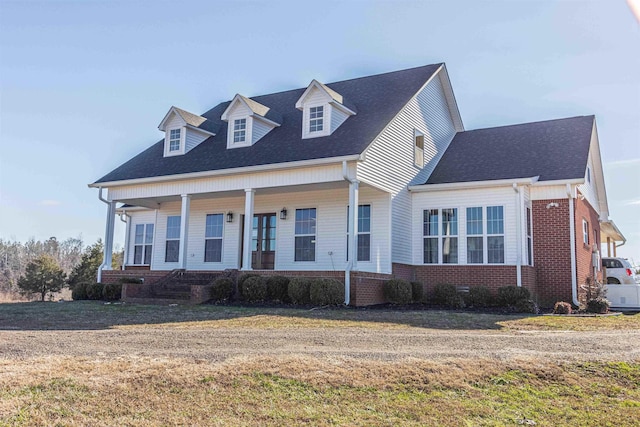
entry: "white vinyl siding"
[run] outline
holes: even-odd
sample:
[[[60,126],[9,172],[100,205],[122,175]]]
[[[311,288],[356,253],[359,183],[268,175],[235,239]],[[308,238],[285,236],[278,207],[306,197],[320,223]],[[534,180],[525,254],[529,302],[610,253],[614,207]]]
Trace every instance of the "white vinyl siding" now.
[[[440,72],[425,87],[415,98],[411,100],[369,147],[365,153],[365,160],[358,165],[358,179],[391,193],[393,222],[392,231],[393,262],[411,263],[415,256],[422,258],[422,249],[412,251],[408,243],[414,235],[421,236],[419,226],[412,231],[411,210],[411,196],[406,188],[411,181],[425,181],[448,146],[456,132],[443,91]],[[415,166],[415,150],[414,129],[424,134],[424,169]]]
[[[252,120],[253,124],[252,135],[251,143],[254,144],[274,128],[262,122],[259,120]]]
[[[518,248],[517,231],[517,211],[516,201],[512,187],[499,187],[495,188],[425,192],[413,192],[412,214],[414,230],[421,230],[412,237],[414,256],[412,264],[418,265],[423,264],[423,235],[421,231],[423,226],[423,210],[441,207],[446,208],[457,208],[458,220],[458,264],[469,264],[468,255],[468,237],[482,237],[483,251],[483,264],[487,264],[487,239],[490,234],[496,237],[503,236],[504,246],[504,264],[515,265],[517,261]],[[468,233],[468,208],[477,208],[482,208],[482,234]],[[490,230],[487,229],[487,207],[498,206],[502,207],[503,213],[502,233],[498,233],[499,227],[494,227]],[[524,225],[521,230],[524,236]],[[522,257],[526,257],[525,251]]]
[[[218,263],[223,261],[222,260],[223,231],[224,227],[225,215],[221,213],[219,214],[207,214],[205,224],[205,247],[204,262],[214,262]]]
[[[349,115],[345,113],[337,108],[332,108],[331,114],[330,129],[330,133],[332,133],[343,123],[349,118]]]
[[[342,183],[334,189],[297,191],[260,194],[259,190],[255,194],[254,213],[278,213],[285,205],[289,213],[287,220],[280,220],[277,215],[275,270],[294,270],[343,271],[346,266],[346,257],[345,232],[347,225],[346,211],[348,203],[348,187]],[[187,258],[187,270],[222,270],[228,268],[238,268],[240,259],[242,215],[244,211],[244,195],[231,197],[219,197],[207,199],[192,199],[190,207],[189,232]],[[385,193],[363,185],[360,189],[360,204],[367,204],[371,206],[371,218],[370,261],[358,263],[358,268],[363,271],[391,273],[391,266],[389,246],[389,196]],[[316,250],[315,262],[295,262],[295,209],[316,208],[317,217]],[[204,262],[205,253],[206,215],[218,212],[234,212],[233,222],[224,224],[224,236],[222,244],[222,262],[213,264]],[[153,256],[153,269],[168,270],[177,268],[177,263],[165,263],[164,258],[167,215],[180,215],[180,201],[162,203],[158,213],[157,227]]]
[[[210,135],[200,132],[196,131],[192,129],[185,128],[185,153],[188,152],[207,139]]]

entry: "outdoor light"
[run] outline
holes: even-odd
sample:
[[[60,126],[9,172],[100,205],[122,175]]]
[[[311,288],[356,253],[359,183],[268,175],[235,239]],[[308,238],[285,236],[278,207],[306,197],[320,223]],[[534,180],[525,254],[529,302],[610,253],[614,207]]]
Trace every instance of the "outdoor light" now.
[[[227,212],[226,217],[226,222],[231,223],[233,220],[233,213],[231,212]]]
[[[283,208],[280,212],[280,219],[282,220],[286,220],[287,214],[287,210],[284,206]]]

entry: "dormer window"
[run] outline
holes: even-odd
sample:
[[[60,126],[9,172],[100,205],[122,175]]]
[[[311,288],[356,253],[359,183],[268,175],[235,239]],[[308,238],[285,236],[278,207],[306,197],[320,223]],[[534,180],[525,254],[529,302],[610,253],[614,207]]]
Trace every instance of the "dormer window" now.
[[[181,129],[172,129],[171,131],[170,129],[169,150],[170,152],[179,151],[180,149],[181,133]]]
[[[233,143],[240,143],[245,142],[246,138],[246,119],[238,119],[234,120]]]
[[[315,107],[310,107],[310,115],[309,132],[319,132],[323,130],[324,114],[324,106],[319,106]]]

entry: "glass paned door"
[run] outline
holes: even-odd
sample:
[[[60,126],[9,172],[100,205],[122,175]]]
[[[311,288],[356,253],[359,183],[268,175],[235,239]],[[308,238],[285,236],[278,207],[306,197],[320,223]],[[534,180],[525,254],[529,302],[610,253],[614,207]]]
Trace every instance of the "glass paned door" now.
[[[275,262],[276,227],[276,213],[270,213],[268,214],[255,214],[253,219],[252,228],[252,269],[274,269]]]

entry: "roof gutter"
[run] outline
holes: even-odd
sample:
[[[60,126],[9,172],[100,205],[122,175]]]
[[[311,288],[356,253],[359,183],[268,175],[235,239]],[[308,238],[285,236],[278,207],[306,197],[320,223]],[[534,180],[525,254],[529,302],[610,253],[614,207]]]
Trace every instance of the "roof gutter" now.
[[[362,158],[362,154],[355,154],[344,156],[320,159],[314,159],[266,165],[260,165],[218,170],[169,175],[121,180],[115,181],[96,182],[87,185],[89,188],[112,187],[141,184],[181,180],[202,178],[262,171],[270,171],[323,165],[348,161],[356,161]]]
[[[435,184],[425,184],[409,186],[409,190],[413,192],[426,192],[445,191],[461,189],[468,189],[494,187],[510,187],[514,185],[532,185],[538,182],[539,176],[534,177],[511,179],[493,180],[462,182]]]

